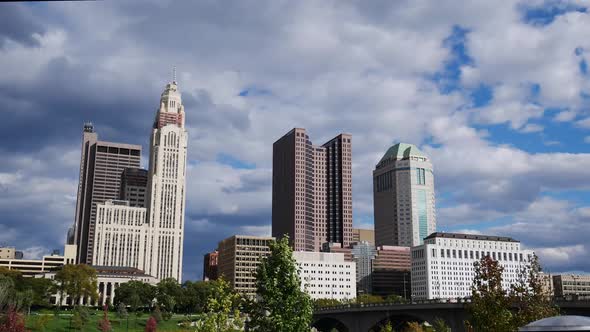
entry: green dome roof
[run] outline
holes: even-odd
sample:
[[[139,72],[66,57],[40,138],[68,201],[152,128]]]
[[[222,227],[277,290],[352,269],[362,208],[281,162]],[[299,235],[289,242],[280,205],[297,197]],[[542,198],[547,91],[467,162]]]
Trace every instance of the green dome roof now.
[[[380,161],[381,162],[390,158],[398,160],[411,157],[410,156],[429,158],[425,154],[414,145],[405,143],[399,143],[390,147]]]

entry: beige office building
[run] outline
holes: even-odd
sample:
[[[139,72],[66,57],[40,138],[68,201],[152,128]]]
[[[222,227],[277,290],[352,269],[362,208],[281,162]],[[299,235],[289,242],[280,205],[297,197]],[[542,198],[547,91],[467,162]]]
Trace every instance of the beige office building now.
[[[320,251],[323,243],[338,243],[342,246],[348,246],[352,239],[352,189],[351,166],[351,135],[341,134],[321,146],[313,145],[304,128],[294,128],[273,144],[273,181],[272,204],[272,234],[276,239],[288,234],[295,251]]]
[[[590,296],[590,275],[568,274],[562,274],[558,275],[553,275],[553,283],[555,296],[569,296],[573,295],[582,296]]]
[[[375,233],[373,229],[365,229],[353,228],[352,231],[352,242],[356,242],[359,243],[365,241],[374,246],[375,244]]]
[[[141,146],[127,144],[98,141],[98,136],[92,124],[88,123],[84,125],[78,190],[75,220],[73,238],[68,238],[68,244],[77,244],[77,263],[92,264],[92,259],[97,205],[113,199],[118,199],[120,190],[121,178],[124,169],[130,167],[138,168],[140,166]]]
[[[255,272],[262,259],[270,254],[269,243],[275,239],[272,237],[260,237],[254,236],[234,235],[218,243],[218,275],[228,281],[232,288],[238,292],[247,296],[254,297],[256,294],[256,281]]]

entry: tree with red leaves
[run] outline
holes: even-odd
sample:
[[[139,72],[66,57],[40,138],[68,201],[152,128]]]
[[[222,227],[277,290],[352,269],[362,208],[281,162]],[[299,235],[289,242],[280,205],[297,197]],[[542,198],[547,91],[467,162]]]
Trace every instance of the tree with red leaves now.
[[[25,332],[29,331],[25,329],[25,323],[24,319],[21,314],[18,313],[14,307],[10,307],[4,320],[0,325],[0,332]]]
[[[146,332],[156,332],[157,324],[157,323],[156,319],[152,316],[151,315],[146,324],[145,331]]]
[[[110,322],[108,316],[108,306],[106,303],[103,307],[103,318],[99,321],[98,328],[101,332],[108,332],[112,331],[111,323]]]

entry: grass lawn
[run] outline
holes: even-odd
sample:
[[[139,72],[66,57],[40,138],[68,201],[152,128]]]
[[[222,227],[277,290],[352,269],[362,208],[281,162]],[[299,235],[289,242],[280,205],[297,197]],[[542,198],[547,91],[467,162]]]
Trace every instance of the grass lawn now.
[[[60,313],[59,317],[56,317],[52,311],[46,312],[37,312],[26,317],[26,326],[30,331],[39,332],[43,331],[36,327],[37,320],[45,318],[49,320],[44,331],[49,332],[57,331],[61,332],[76,331],[73,327],[69,329],[71,316],[70,312],[64,311]],[[138,317],[134,314],[129,314],[128,325],[127,329],[127,320],[118,318],[115,313],[109,313],[109,319],[114,332],[144,332],[146,322],[150,316],[144,313]],[[157,331],[176,331],[174,332],[194,331],[194,328],[182,328],[178,326],[178,323],[184,320],[186,316],[178,315],[174,315],[170,320],[158,322]],[[103,314],[102,311],[91,311],[91,315],[89,321],[82,331],[87,332],[100,332],[98,329],[98,323],[102,318]],[[195,315],[192,320],[196,319]]]

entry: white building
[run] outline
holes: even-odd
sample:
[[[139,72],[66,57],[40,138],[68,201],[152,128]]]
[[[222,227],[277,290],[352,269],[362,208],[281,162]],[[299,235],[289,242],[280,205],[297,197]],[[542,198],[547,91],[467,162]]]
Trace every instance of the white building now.
[[[423,239],[425,244],[411,248],[411,282],[413,299],[451,299],[471,297],[471,287],[475,275],[474,264],[484,256],[488,256],[497,261],[504,268],[502,285],[504,289],[508,290],[511,284],[516,283],[519,270],[527,264],[533,252],[529,250],[521,250],[520,242],[508,237],[504,237],[436,232]]]
[[[298,266],[298,274],[302,283],[301,287],[310,295],[312,299],[334,299],[338,300],[353,299],[356,297],[356,263],[344,260],[344,253],[301,252],[294,252],[293,254]]]
[[[52,271],[58,269],[67,264],[75,264],[76,256],[76,245],[65,245],[64,251],[64,255],[55,254],[49,255],[45,255],[40,259],[5,258],[0,258],[0,266],[5,267],[11,270],[17,270],[21,272],[22,276],[27,277],[32,277],[39,273]],[[15,255],[10,256],[15,258]]]
[[[120,285],[132,281],[139,281],[153,285],[157,285],[160,280],[152,276],[146,274],[140,269],[126,267],[108,266],[92,266],[96,270],[97,280],[97,288],[98,298],[95,302],[88,298],[80,299],[79,305],[86,305],[101,306],[105,304],[113,305],[117,290]],[[60,300],[62,305],[72,305],[68,295],[64,294],[63,299],[60,294],[53,294],[49,301],[52,304],[57,305]],[[35,275],[36,278],[42,278],[55,279],[55,272],[49,272]]]
[[[377,165],[373,173],[375,232],[375,245],[380,246],[384,245],[409,247],[422,244],[423,238],[436,231],[435,193],[434,188],[434,177],[432,165],[428,157],[415,146],[410,144],[399,143],[389,148]]]
[[[147,260],[145,268],[146,273],[162,279],[170,277],[174,278],[180,282],[182,278],[183,245],[185,205],[186,194],[185,185],[187,149],[187,132],[185,128],[185,113],[177,83],[173,81],[167,85],[161,96],[159,109],[156,116],[151,137],[148,183],[149,196],[148,215],[150,229],[146,256]]]
[[[97,211],[95,229],[95,238],[93,248],[92,265],[103,266],[110,266],[131,267],[145,270],[146,257],[145,254],[148,248],[148,240],[149,226],[146,222],[146,209],[141,207],[130,207],[128,201],[120,201],[110,200],[97,205]]]

